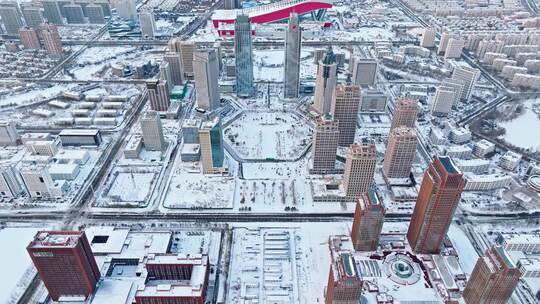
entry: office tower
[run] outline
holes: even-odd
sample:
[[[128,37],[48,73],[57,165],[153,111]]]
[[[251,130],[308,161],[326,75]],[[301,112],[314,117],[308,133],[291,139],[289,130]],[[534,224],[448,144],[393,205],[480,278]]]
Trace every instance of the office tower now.
[[[17,169],[12,165],[6,164],[8,165],[0,165],[0,197],[13,198],[19,197],[24,191],[23,187],[16,176],[20,175]]]
[[[447,116],[450,112],[456,98],[456,93],[454,88],[442,85],[439,85],[436,90],[436,92],[433,100],[432,111],[433,116]]]
[[[338,122],[332,119],[331,114],[325,114],[315,120],[315,129],[313,137],[312,164],[312,173],[317,174],[327,174],[332,173],[335,169],[336,158],[339,134],[339,129]]]
[[[148,97],[150,102],[150,106],[152,110],[157,111],[167,111],[170,105],[170,98],[168,85],[166,80],[160,80],[152,79],[146,81],[146,85],[148,92]]]
[[[172,78],[172,74],[170,66],[168,62],[167,61],[163,61],[160,63],[159,70],[159,79],[167,81],[168,84],[171,83]],[[172,86],[169,86],[169,89],[172,90]]]
[[[163,55],[163,60],[168,62],[169,63],[169,67],[171,70],[171,85],[172,87],[177,86],[184,84],[184,70],[182,67],[182,59],[178,53],[172,52],[167,52],[164,57]]]
[[[0,145],[16,145],[18,140],[20,139],[20,137],[17,131],[14,121],[0,121]]]
[[[360,251],[374,251],[377,249],[384,220],[385,210],[384,206],[377,193],[372,189],[370,189],[366,192],[362,193],[356,204],[356,206],[351,233],[351,237],[355,250]]]
[[[84,14],[81,5],[75,4],[68,4],[63,6],[63,10],[65,13],[66,20],[68,24],[84,24],[85,22]]]
[[[503,304],[507,303],[519,281],[522,274],[520,270],[502,246],[498,245],[494,245],[489,248],[477,261],[463,293],[463,298],[467,304]]]
[[[199,139],[201,155],[201,159],[203,170],[203,174],[211,174],[222,173],[225,171],[224,160],[225,158],[224,153],[221,122],[219,116],[218,116],[213,119],[202,123],[199,133]]]
[[[241,1],[239,0],[224,0],[224,9],[228,10],[232,10],[237,8],[241,8]]]
[[[100,278],[100,272],[88,241],[84,232],[80,231],[38,231],[32,242],[27,246],[27,250],[40,277],[48,291],[49,295],[53,301],[57,301],[63,296],[69,297],[80,296],[87,298],[93,293]]]
[[[361,94],[359,86],[349,83],[345,84],[341,84],[336,87],[333,94],[330,113],[333,115],[334,119],[338,121],[339,125],[339,140],[338,142],[339,146],[350,146],[354,141],[358,114],[358,110]]]
[[[27,26],[36,30],[38,26],[44,22],[42,11],[35,3],[30,3],[32,4],[25,3],[24,5],[22,4],[21,8],[22,14],[25,20]]]
[[[44,164],[24,164],[20,169],[21,177],[25,187],[30,197],[35,198],[50,198],[54,196],[54,183],[46,165]]]
[[[58,25],[62,25],[63,23],[62,15],[59,7],[56,1],[54,0],[42,0],[43,10],[44,8],[43,15],[44,19],[48,22],[52,24]]]
[[[142,34],[144,38],[154,38],[155,34],[156,28],[154,17],[154,15],[152,11],[141,11],[139,14],[139,21]]]
[[[88,22],[91,24],[103,24],[107,21],[105,21],[105,16],[102,5],[94,4],[90,4],[86,6],[86,10],[88,18]]]
[[[480,76],[480,72],[478,69],[472,68],[465,66],[456,66],[452,73],[452,79],[463,83],[463,90],[460,99],[468,101],[472,94],[474,87]]]
[[[417,135],[415,129],[407,127],[401,126],[391,130],[388,139],[383,165],[383,173],[386,178],[405,178],[409,177],[413,161],[416,155],[417,139]]]
[[[284,76],[284,98],[298,98],[300,82],[299,83],[300,69],[301,43],[301,29],[299,25],[299,16],[294,12],[290,14],[285,40],[285,53]]]
[[[354,57],[352,61],[352,79],[353,83],[360,86],[371,85],[375,84],[377,69],[377,65],[378,67],[377,60],[373,59]]]
[[[329,113],[331,109],[332,97],[336,86],[337,76],[337,65],[335,61],[335,56],[331,47],[329,47],[323,59],[318,62],[318,69],[315,86],[314,103],[314,109],[320,114]]]
[[[440,84],[440,86],[445,87],[449,89],[451,89],[455,92],[453,101],[452,106],[456,106],[460,100],[463,93],[464,88],[465,84],[463,81],[449,78],[445,78],[447,79],[442,80]]]
[[[356,200],[362,193],[367,191],[372,186],[376,163],[376,149],[374,143],[365,139],[360,143],[356,143],[352,144],[347,153],[345,167],[343,182],[346,198],[350,200]]]
[[[442,55],[440,54],[444,54],[447,48],[449,40],[452,38],[456,39],[459,38],[457,34],[451,33],[443,33],[441,36],[439,44],[437,51],[437,54]]]
[[[192,41],[177,41],[176,44],[175,52],[178,52],[180,54],[182,61],[182,65],[185,76],[189,77],[193,77],[193,59],[194,53],[196,49],[196,44]]]
[[[198,133],[201,125],[201,121],[198,119],[185,119],[183,122],[182,128],[183,142],[185,144],[199,144],[199,137]]]
[[[146,149],[152,151],[163,151],[166,147],[165,139],[164,139],[162,126],[161,121],[159,114],[155,111],[147,111],[143,113],[140,119],[141,131],[142,129],[143,142]]]
[[[363,285],[362,279],[356,268],[356,263],[353,256],[350,252],[339,252],[334,256],[333,254],[330,268],[328,282],[325,292],[325,304],[358,304],[360,299]]]
[[[198,106],[211,111],[219,107],[220,97],[218,80],[219,74],[219,65],[216,52],[214,49],[208,49],[194,52],[193,66],[196,94]]]
[[[116,10],[116,12],[121,18],[131,20],[136,20],[137,14],[136,5],[136,1],[134,0],[113,0],[112,2],[113,6]]]
[[[41,46],[37,32],[33,29],[28,27],[24,27],[19,29],[19,35],[21,42],[23,45],[25,49],[39,49],[42,47]]]
[[[18,5],[16,1],[11,1],[7,0],[9,1],[4,1],[0,2],[0,14],[1,20],[4,26],[5,32],[9,35],[17,35],[19,29],[24,25],[22,20],[20,11]]]
[[[415,124],[417,119],[419,110],[417,101],[413,99],[402,98],[396,102],[392,118],[391,129],[399,126],[403,126],[411,128],[415,128]]]
[[[435,156],[424,174],[415,207],[409,226],[407,237],[411,247],[416,253],[434,254],[439,252],[460,199],[464,186],[465,182],[463,174],[448,156]]]
[[[254,92],[254,86],[252,46],[251,35],[252,33],[250,20],[248,16],[241,14],[243,15],[238,15],[235,24],[235,60],[236,94],[241,97],[250,97]]]
[[[435,46],[436,31],[432,28],[424,28],[422,34],[422,36],[420,44],[421,47],[431,48]]]
[[[60,36],[56,25],[50,24],[43,24],[39,26],[38,35],[41,39],[43,46],[48,53],[54,56],[60,56],[63,52],[63,48]]]
[[[462,54],[463,49],[465,45],[465,40],[456,38],[450,38],[448,41],[444,56],[447,59],[451,59],[460,58]]]

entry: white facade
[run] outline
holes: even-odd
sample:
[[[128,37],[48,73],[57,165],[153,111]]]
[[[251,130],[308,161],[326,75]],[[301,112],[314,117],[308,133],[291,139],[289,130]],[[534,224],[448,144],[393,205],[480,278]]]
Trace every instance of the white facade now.
[[[17,141],[19,138],[16,127],[15,126],[15,122],[11,121],[0,121],[0,145],[16,145]]]
[[[46,166],[47,165],[38,165],[28,164],[30,165],[23,166],[20,171],[23,182],[31,198],[48,198],[53,197],[54,193],[54,183],[52,178]]]
[[[193,56],[193,69],[197,101],[197,105],[209,111],[214,110],[219,107],[220,99],[219,86],[218,82],[219,74],[219,65],[216,51],[212,49],[196,51]]]
[[[142,133],[144,145],[147,150],[163,151],[166,145],[164,140],[162,127],[161,120],[157,112],[153,111],[148,111],[143,113],[142,117],[140,118],[140,122]]]

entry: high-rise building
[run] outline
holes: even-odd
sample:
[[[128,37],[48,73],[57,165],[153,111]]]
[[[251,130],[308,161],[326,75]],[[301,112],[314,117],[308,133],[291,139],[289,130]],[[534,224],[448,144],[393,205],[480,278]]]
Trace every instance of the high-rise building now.
[[[20,137],[17,131],[14,121],[0,121],[0,145],[16,145],[18,140],[20,139]]]
[[[193,65],[194,53],[197,49],[197,45],[193,41],[189,41],[176,39],[174,51],[179,53],[181,57],[183,70],[186,77],[193,77]]]
[[[339,125],[339,140],[338,142],[339,146],[350,146],[354,141],[357,124],[358,111],[361,95],[360,86],[348,83],[346,84],[341,84],[336,87],[333,94],[330,112],[333,115],[334,119],[338,121]]]
[[[284,76],[284,98],[294,98],[298,97],[300,83],[299,79],[300,73],[301,38],[302,31],[300,27],[298,14],[294,13],[290,14],[285,40],[285,53]]]
[[[415,124],[418,116],[419,109],[417,100],[402,98],[396,102],[392,118],[391,129],[399,126],[403,126],[411,128],[415,128]]]
[[[104,24],[105,22],[105,14],[103,10],[103,6],[102,5],[94,4],[90,4],[86,6],[86,11],[88,18],[88,22],[91,24]]]
[[[347,153],[344,173],[343,184],[347,200],[356,200],[362,193],[367,191],[372,186],[376,164],[376,151],[375,144],[367,139],[363,139],[362,143],[356,143],[352,144]]]
[[[37,32],[33,28],[25,27],[19,29],[19,35],[21,42],[23,45],[25,49],[39,49],[42,47],[41,46]]]
[[[224,0],[224,9],[229,10],[231,10],[236,9],[241,7],[241,5],[240,0]]]
[[[385,211],[384,206],[377,193],[372,189],[370,189],[366,192],[362,193],[356,204],[356,206],[351,233],[351,237],[355,250],[360,251],[373,251],[377,249],[384,220]]]
[[[98,5],[102,7],[102,11],[105,17],[106,16],[111,16],[111,7],[109,1],[110,0],[94,0],[93,3],[93,5]]]
[[[315,86],[314,103],[314,109],[320,114],[330,113],[331,108],[332,98],[337,80],[337,65],[334,54],[331,47],[329,47],[323,59],[318,62],[318,69]]]
[[[44,10],[43,12],[43,16],[46,21],[52,24],[58,25],[62,25],[63,23],[62,15],[59,7],[57,1],[53,0],[42,0],[42,5]]]
[[[491,247],[478,259],[465,288],[463,294],[463,298],[467,304],[503,304],[507,303],[519,281],[522,274],[520,270],[506,251],[503,246],[496,245]]]
[[[377,61],[373,59],[354,57],[352,61],[352,79],[353,83],[360,86],[364,85],[373,85],[376,79],[377,67],[378,66]]]
[[[325,292],[325,304],[334,304],[338,303],[343,304],[358,304],[361,296],[363,282],[357,269],[353,254],[349,252],[341,252],[332,257],[328,281]]]
[[[84,24],[85,20],[83,10],[81,5],[77,4],[68,4],[63,6],[63,10],[65,14],[66,20],[68,24]]]
[[[171,85],[172,87],[182,85],[184,82],[184,74],[182,64],[182,60],[179,53],[175,52],[167,52],[164,56],[164,61],[167,61],[169,65],[171,72]]]
[[[250,97],[254,92],[254,86],[252,44],[252,36],[251,23],[249,17],[242,14],[237,16],[235,24],[235,66],[236,88],[236,94],[241,97]]]
[[[312,173],[317,174],[323,174],[332,173],[335,169],[336,157],[338,144],[339,130],[338,121],[331,119],[333,118],[329,113],[318,118],[315,122],[315,128],[313,138],[312,163]]]
[[[448,41],[444,56],[444,57],[448,59],[461,57],[463,49],[465,45],[465,40],[457,38],[450,38]]]
[[[461,96],[461,100],[469,100],[472,94],[474,87],[480,76],[480,72],[478,69],[472,68],[465,66],[456,66],[452,73],[452,79],[459,81],[463,83],[463,90]]]
[[[215,49],[207,49],[194,52],[193,66],[197,103],[198,106],[211,111],[219,107],[220,99],[219,86],[218,82],[219,74],[219,65],[217,55]]]
[[[5,32],[10,35],[18,35],[18,30],[24,25],[22,19],[20,10],[18,5],[16,1],[7,0],[0,2],[0,17],[2,22],[4,26]]]
[[[158,113],[155,111],[147,111],[143,113],[140,119],[140,122],[144,145],[147,150],[154,151],[163,151],[166,147],[161,120]]]
[[[56,25],[46,23],[39,26],[38,35],[41,39],[43,45],[45,49],[51,55],[55,56],[59,56],[63,54],[63,48],[60,36]]]
[[[460,37],[456,34],[452,33],[442,33],[437,51],[437,54],[442,55],[440,54],[444,54],[447,48],[449,40],[452,38],[456,39]]]
[[[154,13],[152,11],[146,10],[148,11],[141,11],[139,14],[139,22],[141,30],[142,36],[146,38],[154,38],[156,30],[156,26],[154,17]]]
[[[87,298],[95,291],[96,285],[100,278],[100,272],[94,257],[89,243],[84,232],[80,231],[38,231],[32,242],[28,245],[27,250],[40,277],[48,291],[49,295],[53,301],[58,301],[63,297],[81,296]]]
[[[135,21],[137,16],[136,4],[136,0],[113,0],[112,2],[113,6],[116,10],[117,13],[121,18]]]
[[[213,119],[202,123],[199,133],[199,139],[201,155],[201,159],[203,170],[203,174],[211,174],[222,173],[226,171],[224,164],[225,158],[224,153],[222,129],[220,119],[218,116]]]
[[[50,198],[55,196],[54,189],[54,183],[46,165],[42,164],[26,164],[20,168],[21,177],[25,187],[30,197],[35,198]]]
[[[437,87],[434,98],[433,97],[432,114],[435,116],[447,116],[450,112],[456,98],[456,93],[454,88],[446,86],[441,85]]]
[[[421,47],[431,48],[435,46],[436,31],[432,28],[424,28],[422,32],[422,38],[420,44]]]
[[[172,79],[172,72],[170,66],[168,62],[164,60],[164,61],[161,62],[159,68],[159,79],[167,81],[168,84],[170,84]],[[169,86],[169,90],[172,90],[172,86]]]
[[[411,247],[416,253],[434,254],[439,252],[453,217],[458,204],[465,184],[465,180],[461,171],[448,156],[435,156],[424,174],[416,203],[407,234],[407,237]]]
[[[383,173],[386,178],[405,178],[409,177],[413,161],[416,155],[417,141],[417,135],[415,129],[401,126],[391,130],[388,139],[383,165]]]
[[[38,26],[44,22],[43,16],[42,9],[39,7],[34,3],[23,3],[25,4],[21,4],[21,10],[27,26],[33,29],[37,29]]]
[[[157,111],[164,112],[162,111],[167,111],[170,105],[170,98],[168,84],[166,80],[151,79],[146,81],[146,87],[148,91],[148,97],[150,102],[150,106],[152,110]]]
[[[24,189],[16,176],[21,176],[20,175],[17,169],[12,165],[0,165],[0,197],[15,198],[20,196],[24,191]]]

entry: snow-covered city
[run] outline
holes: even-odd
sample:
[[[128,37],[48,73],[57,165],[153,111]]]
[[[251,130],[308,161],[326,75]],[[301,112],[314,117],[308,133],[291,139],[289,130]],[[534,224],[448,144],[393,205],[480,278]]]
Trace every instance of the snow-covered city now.
[[[540,304],[540,0],[470,1],[393,0],[0,0],[0,243],[0,304],[425,304]]]

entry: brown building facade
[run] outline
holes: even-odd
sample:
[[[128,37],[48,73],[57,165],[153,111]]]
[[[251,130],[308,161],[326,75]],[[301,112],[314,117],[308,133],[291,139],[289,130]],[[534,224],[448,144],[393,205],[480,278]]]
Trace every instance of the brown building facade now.
[[[360,251],[373,251],[377,249],[384,219],[385,210],[381,200],[376,192],[372,188],[366,192],[362,193],[357,203],[352,226],[351,237],[355,250]]]

